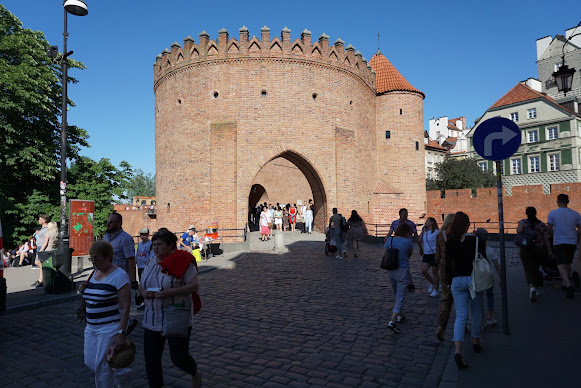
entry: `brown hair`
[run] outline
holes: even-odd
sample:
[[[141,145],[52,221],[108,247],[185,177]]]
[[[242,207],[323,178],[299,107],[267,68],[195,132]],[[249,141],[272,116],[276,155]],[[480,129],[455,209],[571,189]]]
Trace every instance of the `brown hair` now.
[[[102,240],[98,240],[93,243],[90,248],[89,251],[90,254],[94,254],[94,253],[102,255],[105,259],[110,260],[112,260],[114,251],[112,246],[109,242]]]
[[[405,237],[411,233],[411,228],[408,224],[404,222],[405,223],[400,223],[395,232],[395,236],[404,237]]]
[[[462,236],[466,233],[466,231],[470,224],[470,221],[468,215],[462,212],[457,212],[454,216],[453,220],[446,231],[448,240],[451,241],[456,240],[460,240]]]

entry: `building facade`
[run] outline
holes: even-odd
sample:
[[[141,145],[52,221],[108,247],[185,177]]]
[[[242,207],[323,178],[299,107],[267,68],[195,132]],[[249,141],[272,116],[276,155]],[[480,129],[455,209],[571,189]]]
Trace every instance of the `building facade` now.
[[[550,184],[581,182],[581,116],[576,112],[570,110],[561,105],[557,101],[541,92],[541,83],[533,78],[519,83],[488,109],[468,135],[470,142],[469,156],[475,158],[481,169],[496,172],[495,163],[481,158],[472,148],[472,137],[479,124],[492,117],[503,117],[514,121],[521,130],[521,145],[513,156],[503,161],[503,184],[509,195],[513,186],[542,185],[545,194],[550,193]]]
[[[315,226],[322,231],[334,206],[345,215],[355,208],[368,223],[386,223],[396,218],[399,207],[408,207],[411,217],[422,217],[426,209],[423,131],[423,93],[412,86],[379,51],[368,63],[354,47],[338,39],[331,45],[325,33],[312,42],[310,31],[304,30],[299,39],[291,40],[291,31],[287,28],[271,40],[270,31],[265,25],[259,38],[250,36],[245,26],[239,30],[239,39],[231,38],[224,28],[215,41],[205,32],[200,33],[198,43],[188,36],[181,45],[176,42],[156,58],[154,68],[156,163],[156,188],[158,225],[182,231],[191,223],[205,227],[206,223],[218,221],[220,228],[243,229],[248,218],[248,212],[265,194],[273,204],[282,200],[274,197],[274,192],[290,192],[292,183],[300,180],[273,175],[272,171],[286,171],[280,158],[293,164],[303,176],[314,204]],[[269,163],[278,163],[275,170],[269,168]],[[265,190],[260,197],[253,189]]]

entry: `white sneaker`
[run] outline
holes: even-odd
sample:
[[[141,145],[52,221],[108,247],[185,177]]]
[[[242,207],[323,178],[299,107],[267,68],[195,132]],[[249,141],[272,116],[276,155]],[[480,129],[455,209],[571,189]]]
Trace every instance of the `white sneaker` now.
[[[433,289],[434,291],[433,284],[430,284],[428,289],[428,293],[432,293]]]
[[[487,319],[486,321],[486,325],[489,326],[493,326],[497,325],[497,321],[494,317],[490,319]]]
[[[336,259],[342,259],[342,256],[338,255],[337,254]]]
[[[536,288],[532,287],[530,290],[530,301],[532,302],[536,302],[537,292]]]
[[[434,289],[430,294],[430,297],[434,297],[438,296],[438,291]]]

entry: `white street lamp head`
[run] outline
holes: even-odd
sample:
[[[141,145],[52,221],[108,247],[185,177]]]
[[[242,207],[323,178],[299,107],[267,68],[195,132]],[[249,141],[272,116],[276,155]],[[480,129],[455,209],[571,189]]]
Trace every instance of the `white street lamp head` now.
[[[88,14],[88,10],[87,6],[84,1],[80,0],[66,0],[63,5],[66,12],[77,16],[84,16]]]

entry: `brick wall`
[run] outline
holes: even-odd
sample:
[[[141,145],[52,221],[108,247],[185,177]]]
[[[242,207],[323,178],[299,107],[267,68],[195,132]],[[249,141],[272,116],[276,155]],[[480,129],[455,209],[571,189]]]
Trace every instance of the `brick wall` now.
[[[566,184],[552,184],[550,194],[543,194],[543,185],[523,186],[514,186],[510,196],[503,190],[503,209],[504,221],[508,223],[515,223],[526,217],[525,210],[530,205],[536,208],[538,218],[545,222],[549,212],[557,207],[556,198],[561,193],[569,195],[570,202],[569,207],[577,211],[581,211],[581,183],[570,183]],[[482,188],[477,190],[477,195],[472,198],[470,189],[454,190],[446,190],[444,199],[438,191],[427,191],[427,216],[434,216],[438,221],[442,221],[442,214],[454,213],[458,211],[466,212],[472,222],[484,222],[489,219],[493,223],[498,222],[498,209],[497,188]]]
[[[138,236],[140,229],[145,227],[149,228],[151,234],[159,229],[159,227],[156,218],[151,218],[147,214],[147,209],[139,210],[130,210],[116,209],[116,212],[122,215],[123,219],[123,229],[132,236]]]
[[[410,209],[410,216],[418,216],[425,212],[422,99],[418,94],[397,92],[376,97],[374,75],[362,56],[339,40],[331,45],[326,35],[311,43],[310,33],[303,33],[300,40],[291,41],[287,30],[271,40],[269,31],[263,30],[260,38],[250,38],[247,31],[241,29],[239,40],[229,39],[227,32],[220,32],[217,42],[200,33],[198,44],[188,39],[159,56],[154,65],[156,166],[156,194],[158,206],[158,224],[181,231],[190,224],[203,225],[217,219],[221,228],[243,228],[247,218],[249,195],[254,184],[259,183],[260,175],[271,161],[281,157],[295,165],[304,176],[315,204],[315,227],[322,230],[335,206],[345,215],[356,208],[368,223],[380,218],[394,219],[403,202]],[[382,169],[381,176],[398,184],[409,199],[396,198],[381,202],[374,197],[379,165]],[[405,142],[396,143],[379,157],[376,153],[378,134],[385,134],[385,126],[392,128],[392,134],[401,132]],[[270,202],[278,202],[276,193],[264,185]],[[415,151],[416,140],[421,148]]]

